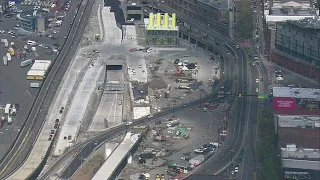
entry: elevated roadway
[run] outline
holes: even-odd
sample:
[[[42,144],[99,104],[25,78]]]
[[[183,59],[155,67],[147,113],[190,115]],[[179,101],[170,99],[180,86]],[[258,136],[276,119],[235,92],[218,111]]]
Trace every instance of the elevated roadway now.
[[[36,140],[38,138],[39,132],[44,124],[48,110],[55,94],[56,90],[60,84],[60,82],[72,58],[81,39],[81,35],[83,32],[87,21],[89,17],[90,11],[94,1],[90,0],[88,1],[84,0],[84,2],[77,12],[74,22],[71,28],[67,30],[70,37],[68,37],[51,69],[43,84],[30,112],[24,126],[21,130],[14,144],[11,149],[2,160],[0,164],[0,178],[5,180],[9,176],[13,174],[16,170],[24,164],[30,154]],[[33,162],[33,168],[25,168],[32,172],[39,165],[42,160],[43,156],[40,155],[41,158]]]
[[[98,180],[109,179],[111,178],[118,167],[127,157],[130,158],[131,154],[129,154],[132,149],[138,143],[139,137],[140,139],[139,134],[133,134],[130,132],[128,132],[123,140],[107,159],[97,172],[92,179],[93,180]],[[112,165],[112,166],[109,165],[113,164]]]

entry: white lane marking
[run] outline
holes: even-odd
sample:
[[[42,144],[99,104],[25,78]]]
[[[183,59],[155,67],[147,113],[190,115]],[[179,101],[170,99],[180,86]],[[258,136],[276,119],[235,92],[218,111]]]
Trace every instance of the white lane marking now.
[[[30,90],[26,90],[30,97],[33,98],[32,94],[28,91]]]

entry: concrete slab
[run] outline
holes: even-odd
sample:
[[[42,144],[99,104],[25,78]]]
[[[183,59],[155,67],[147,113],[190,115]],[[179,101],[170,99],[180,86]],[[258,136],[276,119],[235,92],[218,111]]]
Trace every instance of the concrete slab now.
[[[118,28],[116,23],[115,16],[113,12],[109,12],[111,11],[111,7],[103,7],[102,10],[102,18],[104,29],[105,34],[104,35],[104,44],[119,45],[121,44],[122,34],[121,30]]]
[[[104,164],[103,164],[95,175],[92,179],[92,180],[96,180],[109,179],[109,178],[113,173],[117,167],[127,155],[128,153],[138,140],[139,138],[139,134],[134,134],[133,136],[130,132],[128,133],[127,133],[124,139],[119,145],[107,159]]]
[[[133,115],[134,115],[133,119],[137,119],[150,115],[150,107],[133,107]]]
[[[92,122],[89,128],[89,131],[102,131],[113,127],[121,124],[122,122],[122,115],[123,107],[122,102],[124,102],[123,97],[123,90],[117,91],[109,91],[116,88],[106,88],[103,93],[102,96],[101,100]],[[123,87],[124,78],[123,75],[122,71],[118,70],[109,70],[108,69],[106,79],[107,77],[107,84],[112,81],[112,85],[118,85],[119,87]],[[108,122],[106,127],[105,120],[109,121]]]
[[[83,78],[82,82],[80,84],[72,102],[69,110],[65,119],[65,122],[61,129],[56,146],[54,151],[54,155],[58,156],[62,154],[66,148],[72,145],[76,140],[77,134],[79,130],[87,107],[91,96],[97,85],[97,81],[104,68],[104,66],[97,60],[94,66],[90,66]]]

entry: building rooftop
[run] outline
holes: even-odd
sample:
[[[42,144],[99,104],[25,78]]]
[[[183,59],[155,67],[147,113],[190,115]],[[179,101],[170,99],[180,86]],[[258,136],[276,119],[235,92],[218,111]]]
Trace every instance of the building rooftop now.
[[[311,128],[285,127],[279,127],[278,130],[279,142],[282,148],[283,147],[287,147],[288,144],[294,144],[299,148],[318,149],[320,149],[320,140],[319,142],[320,136],[320,130],[319,128],[315,129]]]
[[[276,97],[285,97],[298,98],[313,99],[317,101],[320,101],[320,89],[304,88],[300,88],[282,87],[273,87],[273,96]]]
[[[293,127],[310,128],[320,128],[320,117],[318,116],[294,116],[278,115],[278,126],[281,127]]]
[[[22,12],[17,15],[18,18],[29,19],[31,19],[37,16],[38,17],[43,17],[47,15],[47,12],[42,10],[32,10],[30,11],[26,11]]]
[[[301,169],[318,170],[319,170],[320,165],[320,161],[315,161],[303,160],[287,159],[282,159],[282,167],[286,168]]]
[[[274,109],[273,113],[275,114],[284,115],[291,115],[308,116],[320,116],[320,110],[318,109],[295,109],[293,112],[291,109],[285,110],[280,110]]]
[[[308,0],[281,0],[279,1],[274,1],[268,4],[266,2],[265,7],[265,11],[264,11],[266,22],[270,23],[271,22],[277,22],[291,20],[299,20],[305,18],[311,18],[315,16],[319,13],[317,9],[313,7],[311,2]]]
[[[306,18],[295,21],[292,20],[286,21],[290,24],[299,28],[310,29],[316,29],[320,30],[320,18],[318,17],[315,17],[311,18]]]
[[[286,148],[281,148],[281,157],[284,159],[290,159],[311,160],[320,160],[320,153],[319,149],[313,149],[297,148],[295,144],[288,144]]]

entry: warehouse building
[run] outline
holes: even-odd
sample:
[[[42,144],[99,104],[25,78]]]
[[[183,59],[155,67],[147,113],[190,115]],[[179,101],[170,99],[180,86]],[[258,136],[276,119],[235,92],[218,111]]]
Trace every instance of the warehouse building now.
[[[47,29],[48,23],[48,19],[47,12],[45,11],[39,10],[36,10],[32,11],[25,11],[21,13],[18,14],[17,17],[18,20],[21,28],[27,31],[31,32],[35,32],[39,33],[43,32]]]

